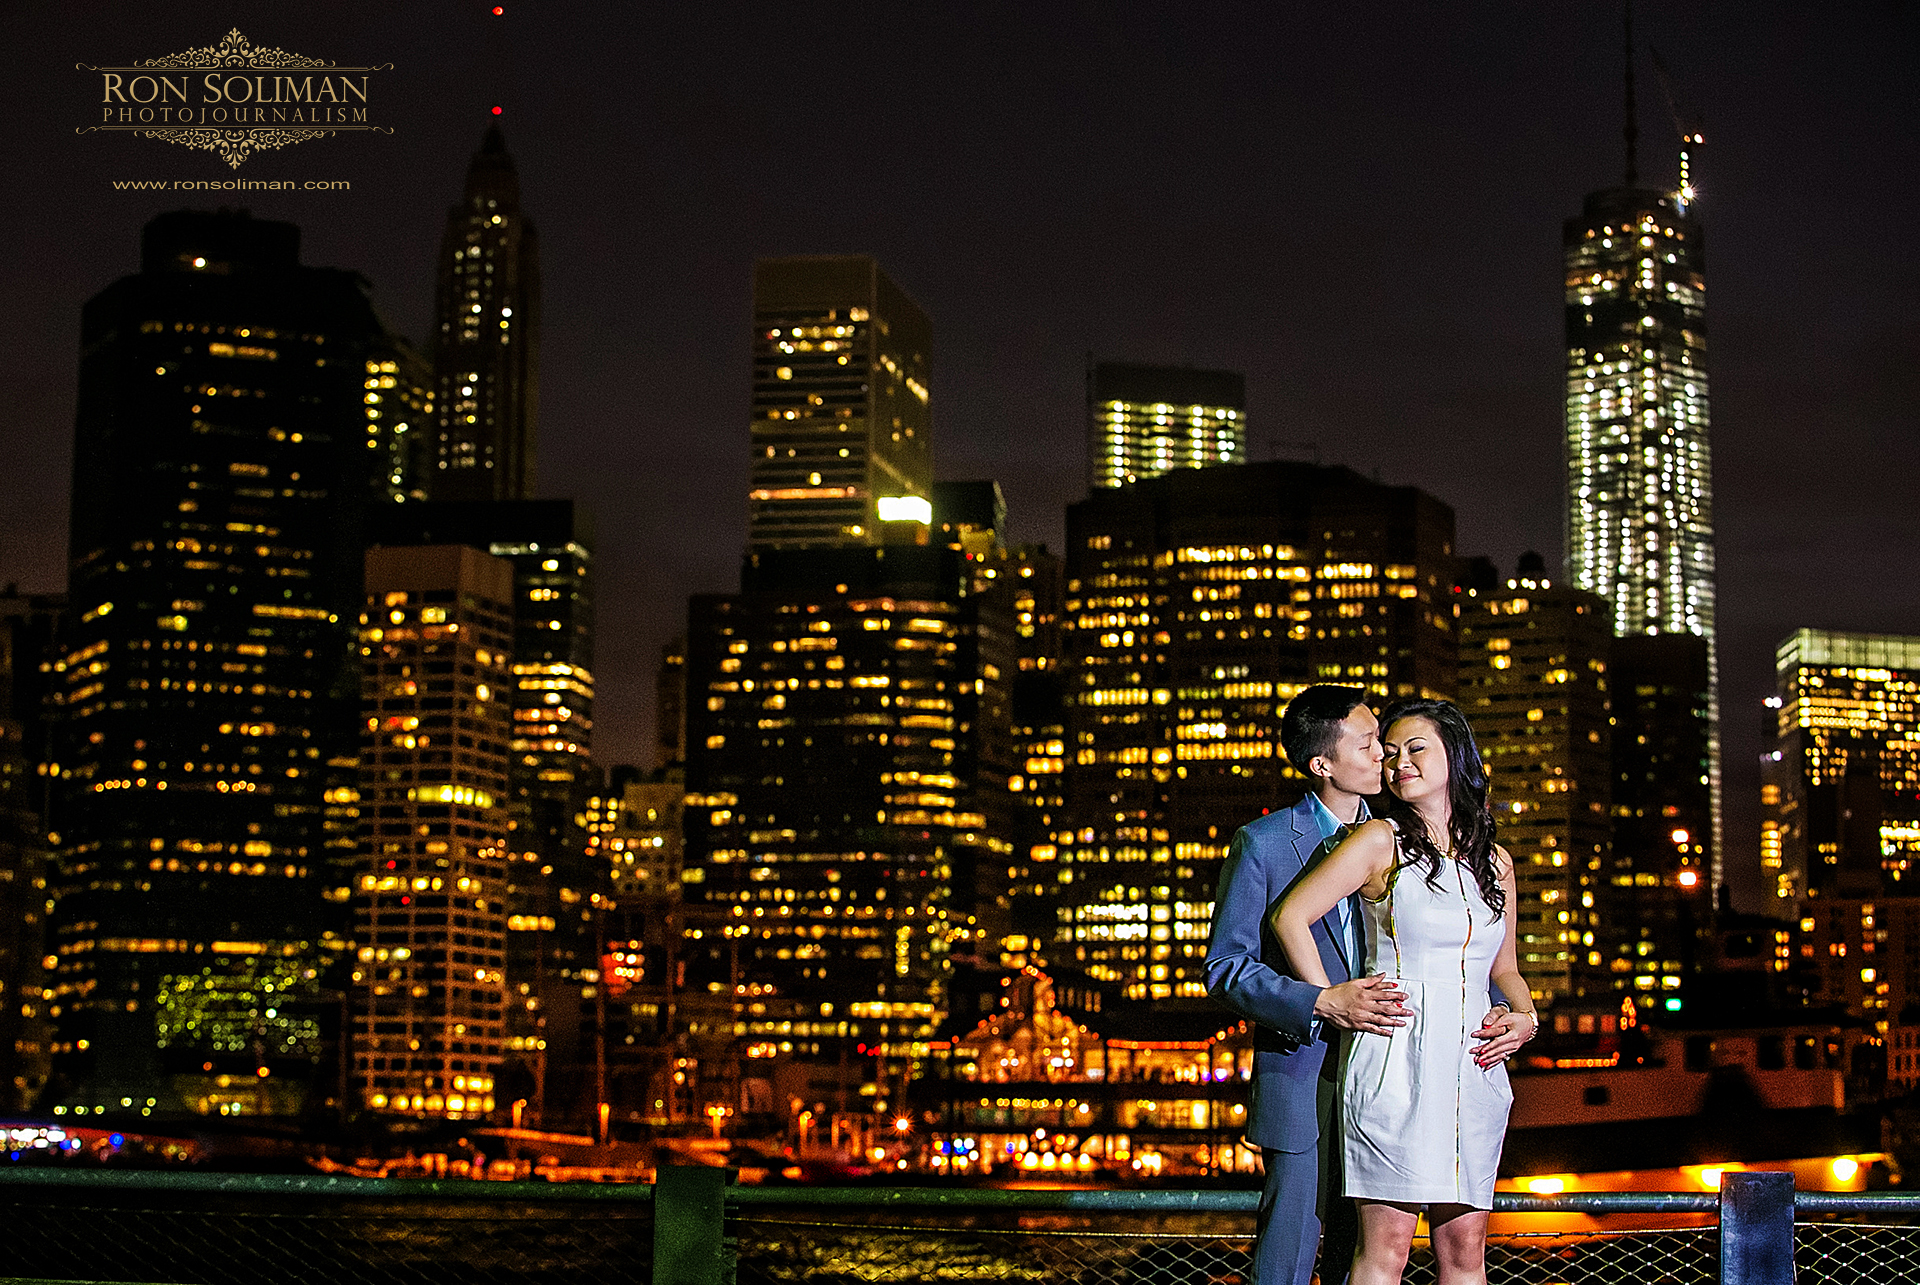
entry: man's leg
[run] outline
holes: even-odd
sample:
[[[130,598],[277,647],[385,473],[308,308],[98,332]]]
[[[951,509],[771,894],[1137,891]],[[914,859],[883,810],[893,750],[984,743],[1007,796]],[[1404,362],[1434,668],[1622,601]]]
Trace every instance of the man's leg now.
[[[1338,1101],[1340,1091],[1337,1083],[1322,1079],[1317,1105],[1320,1128],[1318,1212],[1323,1229],[1318,1264],[1319,1285],[1347,1285],[1359,1237],[1359,1221],[1355,1201],[1343,1195],[1343,1143]]]
[[[1259,1208],[1254,1259],[1254,1285],[1310,1285],[1320,1227],[1315,1210],[1319,1163],[1318,1150],[1291,1153],[1264,1148],[1265,1182]]]

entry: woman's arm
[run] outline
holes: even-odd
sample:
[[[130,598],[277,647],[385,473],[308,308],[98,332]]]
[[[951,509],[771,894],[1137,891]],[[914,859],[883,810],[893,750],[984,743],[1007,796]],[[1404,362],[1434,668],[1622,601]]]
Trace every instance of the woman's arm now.
[[[1494,854],[1499,882],[1505,893],[1505,937],[1492,965],[1490,983],[1499,990],[1511,1010],[1505,1015],[1492,1015],[1477,1033],[1484,1041],[1475,1052],[1476,1059],[1483,1068],[1502,1062],[1515,1055],[1521,1046],[1537,1032],[1540,1019],[1528,986],[1519,972],[1517,961],[1517,884],[1512,859],[1503,848],[1496,845]]]
[[[1312,925],[1352,893],[1381,880],[1392,865],[1394,850],[1393,830],[1386,822],[1375,820],[1362,825],[1292,886],[1271,914],[1270,923],[1298,978],[1323,988],[1331,986],[1312,936]]]

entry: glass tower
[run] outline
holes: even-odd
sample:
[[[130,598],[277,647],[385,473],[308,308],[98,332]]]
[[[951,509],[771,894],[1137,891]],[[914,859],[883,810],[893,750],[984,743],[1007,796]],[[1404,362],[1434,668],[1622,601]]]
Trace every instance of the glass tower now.
[[[1247,462],[1244,378],[1239,373],[1099,362],[1087,372],[1089,483],[1095,489],[1115,487],[1182,469]]]
[[[1702,232],[1679,195],[1631,186],[1590,193],[1581,214],[1564,223],[1567,372],[1565,430],[1568,483],[1568,578],[1610,601],[1616,635],[1691,633],[1712,642],[1715,636],[1715,577]],[[1715,890],[1721,882],[1717,698],[1709,703],[1711,757],[1706,777],[1714,798],[1711,870]]]
[[[803,257],[759,261],[755,268],[749,543],[755,549],[925,543],[931,515],[930,319],[867,257]]]
[[[440,250],[433,348],[438,422],[429,490],[436,500],[521,499],[533,493],[537,410],[537,347],[540,292],[536,230],[521,211],[517,173],[497,127],[490,127],[470,166],[464,195],[450,210]]]

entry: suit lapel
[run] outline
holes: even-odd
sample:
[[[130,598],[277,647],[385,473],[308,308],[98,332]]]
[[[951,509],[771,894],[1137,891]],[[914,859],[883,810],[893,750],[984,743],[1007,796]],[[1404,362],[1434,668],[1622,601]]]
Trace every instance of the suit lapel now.
[[[1313,797],[1309,793],[1293,811],[1294,843],[1303,869],[1313,861],[1323,843]],[[1354,975],[1353,962],[1349,953],[1348,934],[1341,932],[1337,908],[1314,923],[1314,932],[1329,946],[1344,966],[1349,979]],[[1356,914],[1353,922],[1359,922]]]

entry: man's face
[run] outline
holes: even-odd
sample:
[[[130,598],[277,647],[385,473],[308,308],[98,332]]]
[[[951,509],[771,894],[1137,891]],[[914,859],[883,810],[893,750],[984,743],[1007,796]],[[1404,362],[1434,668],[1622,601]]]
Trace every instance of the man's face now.
[[[1384,754],[1380,739],[1378,722],[1372,711],[1363,703],[1354,707],[1340,724],[1337,740],[1330,754],[1317,756],[1310,762],[1310,768],[1316,776],[1329,779],[1336,788],[1352,794],[1375,795],[1382,790],[1382,763]]]

